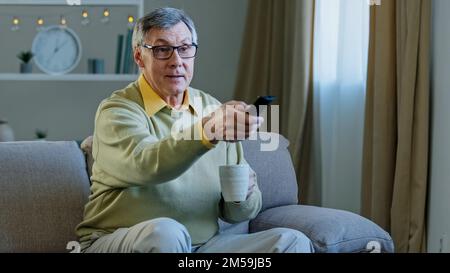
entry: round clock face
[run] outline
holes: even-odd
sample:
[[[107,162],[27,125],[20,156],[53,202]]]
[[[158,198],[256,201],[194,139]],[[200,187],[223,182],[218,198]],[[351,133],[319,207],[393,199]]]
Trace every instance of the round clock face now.
[[[50,74],[64,74],[73,70],[78,64],[81,58],[81,44],[79,39],[75,32],[68,28],[55,25],[46,28],[38,32],[38,33],[34,39],[32,47],[32,51],[34,54],[34,61],[38,67],[40,69],[44,72]]]

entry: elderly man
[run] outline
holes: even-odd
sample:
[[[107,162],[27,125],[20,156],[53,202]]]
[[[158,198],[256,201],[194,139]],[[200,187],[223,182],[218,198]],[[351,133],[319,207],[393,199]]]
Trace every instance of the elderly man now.
[[[92,192],[85,210],[84,219],[77,228],[83,252],[309,252],[313,250],[311,242],[301,233],[292,229],[278,228],[252,234],[236,235],[220,234],[218,230],[218,218],[234,223],[254,218],[261,209],[261,194],[257,186],[255,173],[250,174],[247,200],[240,202],[225,202],[221,195],[218,171],[219,165],[232,164],[246,164],[240,141],[255,133],[262,120],[258,117],[246,114],[248,107],[245,103],[232,101],[222,105],[215,99],[202,91],[189,87],[194,71],[194,61],[197,51],[197,34],[192,20],[181,10],[170,8],[160,8],[140,19],[136,24],[133,35],[134,58],[142,73],[137,81],[114,93],[100,104],[95,119],[93,146]],[[181,131],[172,129],[179,120],[180,113],[185,117]],[[187,131],[197,137],[191,139],[183,137]],[[244,115],[243,120],[234,117]],[[216,110],[208,112],[206,108]]]

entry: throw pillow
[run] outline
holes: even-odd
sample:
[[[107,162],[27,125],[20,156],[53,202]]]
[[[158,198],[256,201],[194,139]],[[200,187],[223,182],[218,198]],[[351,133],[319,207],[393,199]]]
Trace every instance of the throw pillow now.
[[[298,230],[305,234],[312,242],[316,252],[323,253],[345,253],[368,252],[394,252],[394,246],[393,241],[389,234],[380,227],[371,221],[361,216],[354,213],[342,210],[311,206],[299,205],[290,205],[269,209],[261,213],[254,219],[250,223],[250,232],[256,232],[272,228],[281,227],[290,228]]]

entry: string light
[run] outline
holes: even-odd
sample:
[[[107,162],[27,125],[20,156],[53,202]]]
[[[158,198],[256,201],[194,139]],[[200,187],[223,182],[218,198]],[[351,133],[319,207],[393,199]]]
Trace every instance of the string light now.
[[[134,26],[134,17],[131,15],[129,15],[128,18],[128,26],[129,28],[133,28]]]
[[[89,14],[87,10],[85,8],[82,12],[82,18],[83,18],[81,22],[81,23],[83,26],[87,26],[90,22],[89,18]]]
[[[38,26],[41,26],[41,28],[44,24],[44,19],[40,17],[39,17],[36,22]]]
[[[45,23],[43,18],[41,17],[39,17],[36,21],[37,26],[36,30],[39,31],[43,28],[44,24]]]
[[[84,18],[88,18],[89,14],[88,14],[87,10],[83,10],[82,13],[82,17]]]
[[[22,20],[18,16],[13,16],[11,23],[11,31],[17,31],[21,28]],[[81,25],[85,26],[89,25],[91,21],[90,19],[90,15],[87,9],[83,9],[81,13]],[[111,18],[111,12],[109,8],[104,8],[102,14],[100,21],[105,24],[110,22]],[[42,29],[45,25],[45,21],[43,17],[38,17],[36,21],[37,29],[38,31]],[[135,17],[132,15],[127,15],[127,24],[128,28],[133,28],[135,23]],[[60,15],[59,24],[61,26],[67,26],[68,22],[66,18],[67,12],[66,14]]]
[[[67,25],[67,21],[65,17],[63,16],[61,16],[60,19],[60,25],[62,26],[66,26]]]
[[[103,16],[101,20],[102,23],[108,23],[110,20],[110,13],[109,9],[105,8],[103,12]]]
[[[13,17],[12,22],[11,30],[14,31],[18,31],[20,28],[20,19],[17,17]]]

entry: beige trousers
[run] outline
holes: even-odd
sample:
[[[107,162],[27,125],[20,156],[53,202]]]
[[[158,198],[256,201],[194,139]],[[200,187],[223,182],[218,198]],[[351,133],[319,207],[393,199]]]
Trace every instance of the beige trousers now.
[[[137,224],[129,228],[120,228],[111,234],[105,235],[96,240],[93,244],[84,251],[87,253],[106,252],[143,253],[190,253],[192,252],[203,253],[309,253],[314,252],[313,246],[310,240],[302,233],[293,229],[283,228],[275,228],[255,233],[247,234],[218,234],[202,245],[193,247],[191,244],[191,238],[186,228],[178,222],[169,218],[157,218]]]

